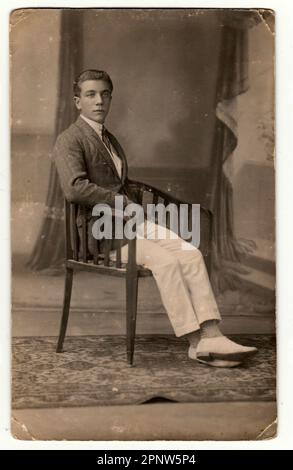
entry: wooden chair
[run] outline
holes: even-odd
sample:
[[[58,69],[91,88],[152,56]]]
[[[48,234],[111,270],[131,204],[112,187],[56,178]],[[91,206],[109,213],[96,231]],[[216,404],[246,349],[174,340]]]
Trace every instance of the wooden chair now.
[[[65,271],[65,281],[63,310],[56,353],[63,352],[63,343],[65,338],[69,314],[74,270],[86,271],[98,274],[122,277],[126,279],[126,342],[127,360],[129,364],[133,364],[137,309],[138,283],[139,278],[143,277],[152,276],[152,271],[136,264],[136,239],[128,240],[128,260],[126,264],[121,262],[121,243],[115,251],[115,261],[110,260],[110,252],[111,240],[105,241],[106,249],[102,255],[98,250],[98,242],[94,243],[94,254],[89,256],[86,212],[85,207],[80,206],[82,224],[81,237],[79,237],[76,220],[78,205],[65,201],[65,236],[66,248]],[[135,191],[137,202],[144,206],[148,203],[156,204],[161,202],[166,206],[171,203],[176,204],[179,213],[179,206],[184,202],[147,184],[130,181],[131,190]],[[208,272],[210,272],[212,231],[212,216],[211,212],[201,207],[201,236],[200,249],[205,260]],[[191,211],[191,203],[187,206]]]

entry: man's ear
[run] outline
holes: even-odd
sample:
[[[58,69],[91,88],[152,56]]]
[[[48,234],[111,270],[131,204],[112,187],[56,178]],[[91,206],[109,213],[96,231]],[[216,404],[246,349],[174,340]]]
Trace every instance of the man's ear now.
[[[80,102],[80,97],[76,96],[74,96],[73,99],[76,106],[79,111],[81,109]]]

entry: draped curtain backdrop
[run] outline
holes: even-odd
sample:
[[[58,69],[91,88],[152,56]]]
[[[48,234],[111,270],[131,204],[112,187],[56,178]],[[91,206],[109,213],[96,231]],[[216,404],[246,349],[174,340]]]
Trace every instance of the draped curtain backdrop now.
[[[215,108],[217,119],[215,129],[211,166],[211,189],[212,199],[211,208],[214,215],[212,261],[213,259],[212,280],[214,288],[218,291],[222,291],[228,288],[236,288],[239,283],[236,273],[243,272],[240,261],[241,255],[254,250],[255,244],[249,240],[236,240],[234,235],[233,212],[233,190],[231,180],[233,173],[233,153],[237,145],[237,97],[248,90],[249,85],[248,74],[248,30],[260,21],[259,13],[253,11],[241,12],[223,12],[222,23],[223,25],[219,64],[217,90]]]
[[[72,85],[77,71],[81,70],[82,66],[83,24],[81,10],[77,13],[71,10],[63,10],[61,16],[61,35],[59,57],[59,76],[57,110],[55,125],[55,138],[73,122],[77,118],[77,113],[72,98]],[[55,274],[59,273],[63,263],[65,250],[64,233],[64,200],[55,166],[51,163],[48,188],[44,216],[40,231],[28,264],[31,269],[45,273]]]
[[[213,270],[212,281],[216,290],[224,290],[228,285],[231,289],[237,278],[237,271],[241,269],[239,262],[241,253],[251,250],[252,246],[248,241],[237,241],[234,236],[233,224],[232,189],[230,178],[234,150],[237,145],[237,96],[248,89],[248,29],[259,21],[258,14],[252,12],[220,11],[219,16],[222,26],[215,111],[217,119],[215,127],[213,148],[210,168],[211,200],[211,208],[214,214],[213,247]],[[55,130],[56,136],[70,125],[74,120],[76,115],[72,100],[72,92],[71,85],[76,75],[83,67],[82,61],[83,53],[83,22],[82,11],[63,10],[61,20],[61,38],[59,58],[59,76],[58,105]],[[62,267],[64,256],[63,197],[54,165],[51,165],[49,184],[43,223],[29,262],[30,269],[49,273],[58,273]]]

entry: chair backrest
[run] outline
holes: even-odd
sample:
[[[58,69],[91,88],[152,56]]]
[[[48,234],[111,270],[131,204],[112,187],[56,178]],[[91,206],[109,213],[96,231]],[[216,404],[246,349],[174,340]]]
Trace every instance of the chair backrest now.
[[[86,206],[71,203],[65,200],[65,239],[66,259],[72,259],[79,262],[86,263],[92,262],[95,265],[114,266],[112,267],[121,268],[121,252],[122,240],[117,240],[116,243],[114,261],[110,261],[110,253],[112,246],[111,240],[104,240],[104,248],[103,253],[100,253],[98,240],[95,240],[93,236],[88,231],[88,224]],[[92,252],[91,254],[88,245],[90,236],[91,240]],[[78,231],[77,222],[77,216],[79,216],[80,224],[80,228]]]

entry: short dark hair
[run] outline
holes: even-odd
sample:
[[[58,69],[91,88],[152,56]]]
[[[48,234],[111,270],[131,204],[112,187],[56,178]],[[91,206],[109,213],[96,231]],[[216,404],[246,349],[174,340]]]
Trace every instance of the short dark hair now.
[[[73,88],[74,96],[80,96],[81,89],[80,87],[82,83],[88,80],[102,80],[108,83],[110,88],[111,94],[113,90],[113,84],[111,79],[107,72],[99,70],[93,69],[89,69],[80,73],[76,79],[73,84]]]

